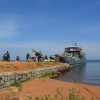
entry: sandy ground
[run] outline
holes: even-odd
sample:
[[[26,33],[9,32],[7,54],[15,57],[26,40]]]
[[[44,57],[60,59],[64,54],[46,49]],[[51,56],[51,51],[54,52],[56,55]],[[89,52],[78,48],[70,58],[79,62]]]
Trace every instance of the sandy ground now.
[[[65,82],[54,79],[44,78],[40,78],[32,80],[22,83],[21,90],[22,91],[18,91],[18,88],[10,87],[6,89],[0,89],[0,100],[37,100],[33,98],[38,97],[45,97],[43,96],[48,95],[50,94],[53,98],[56,93],[57,89],[62,90],[62,92],[63,96],[67,96],[68,98],[69,93],[69,89],[75,88],[80,90],[79,92],[80,96],[85,98],[85,100],[91,100],[92,96],[93,97],[95,98],[92,100],[100,100],[100,86],[88,85],[81,84],[77,83]],[[52,62],[41,63],[27,62],[26,62],[0,62],[0,72],[11,71],[18,71],[27,70],[46,67],[53,65],[60,65],[60,66],[64,64],[60,63],[56,63]],[[29,99],[29,97],[31,97],[34,99]],[[7,99],[9,97],[12,99]],[[58,98],[57,100],[59,100]]]
[[[44,97],[46,95],[51,95],[53,98],[56,93],[57,87],[60,90],[62,90],[62,93],[64,97],[67,96],[68,98],[69,92],[68,90],[74,88],[76,88],[76,90],[79,89],[80,98],[84,97],[85,99],[83,100],[92,100],[91,98],[94,97],[94,99],[93,100],[100,100],[100,86],[88,85],[81,84],[77,83],[65,82],[56,80],[56,79],[43,78],[40,78],[36,79],[23,83],[22,82],[21,91],[19,91],[15,88],[11,88],[7,90],[6,92],[4,91],[1,92],[0,90],[0,96],[1,98],[4,94],[9,95],[11,93],[12,93],[12,98],[14,99],[2,99],[4,98],[0,99],[1,100],[36,100],[35,97]],[[17,99],[13,98],[14,96],[19,98],[21,99]],[[30,97],[34,99],[29,99]],[[70,100],[68,99],[63,99],[66,100]],[[59,97],[61,97],[60,94]],[[56,99],[58,100],[59,100],[61,99]],[[54,100],[55,100],[55,99],[51,99]],[[9,90],[9,92],[7,91]]]
[[[73,88],[80,89],[80,93],[81,97],[85,97],[85,100],[90,100],[93,96],[95,99],[93,100],[100,100],[100,87],[98,86],[89,85],[85,85],[77,83],[64,82],[53,79],[43,78],[39,79],[37,79],[23,83],[22,88],[22,95],[24,100],[28,100],[26,98],[29,96],[34,98],[35,97],[40,96],[38,97],[44,96],[49,94],[53,96],[56,92],[57,88],[62,89],[62,94],[65,95],[63,96],[68,95],[69,91],[68,93],[68,89]]]
[[[35,62],[0,62],[0,72],[5,72],[18,71],[23,71],[30,70],[34,69],[47,67],[54,66],[60,66],[65,64],[58,62],[39,62],[41,63]]]

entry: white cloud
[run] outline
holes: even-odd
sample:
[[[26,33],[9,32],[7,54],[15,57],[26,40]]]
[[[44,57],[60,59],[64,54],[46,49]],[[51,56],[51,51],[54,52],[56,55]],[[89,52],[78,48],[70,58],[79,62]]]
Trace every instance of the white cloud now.
[[[17,33],[17,26],[16,21],[15,21],[10,18],[0,18],[0,38],[12,37],[16,35]]]

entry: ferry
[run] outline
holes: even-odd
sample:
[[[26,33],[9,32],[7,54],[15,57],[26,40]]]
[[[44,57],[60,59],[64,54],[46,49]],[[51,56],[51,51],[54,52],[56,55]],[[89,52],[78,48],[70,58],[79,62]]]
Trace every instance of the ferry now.
[[[75,42],[74,45],[70,46],[66,48],[65,49],[63,53],[61,54],[57,54],[56,56],[60,58],[58,59],[62,62],[67,63],[73,66],[77,65],[81,65],[86,63],[86,55],[84,51],[83,53],[83,50],[80,46],[79,48]]]

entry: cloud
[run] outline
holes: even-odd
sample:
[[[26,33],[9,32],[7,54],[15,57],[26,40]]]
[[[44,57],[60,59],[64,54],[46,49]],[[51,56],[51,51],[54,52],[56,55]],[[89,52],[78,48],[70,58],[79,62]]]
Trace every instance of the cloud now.
[[[17,29],[18,28],[15,20],[14,20],[10,18],[7,18],[3,17],[5,18],[0,17],[0,38],[6,38],[15,36],[18,32]]]

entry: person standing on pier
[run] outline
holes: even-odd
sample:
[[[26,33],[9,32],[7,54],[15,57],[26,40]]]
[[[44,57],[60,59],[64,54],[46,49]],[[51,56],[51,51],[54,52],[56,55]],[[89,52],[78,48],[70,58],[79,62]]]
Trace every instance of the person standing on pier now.
[[[38,52],[36,52],[35,55],[37,58],[38,62],[41,62],[42,60],[42,52],[40,51]]]
[[[26,61],[28,61],[30,57],[30,54],[28,52],[26,55]]]
[[[19,61],[20,59],[20,57],[18,55],[16,58],[16,61]]]
[[[8,51],[4,54],[4,61],[10,61],[10,55]]]

